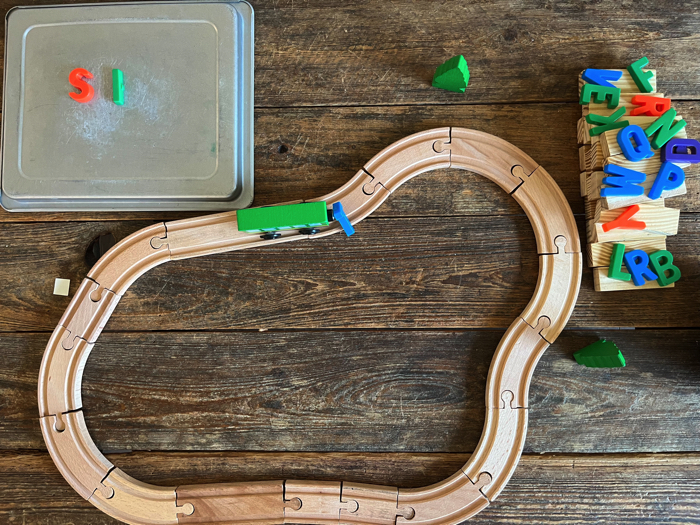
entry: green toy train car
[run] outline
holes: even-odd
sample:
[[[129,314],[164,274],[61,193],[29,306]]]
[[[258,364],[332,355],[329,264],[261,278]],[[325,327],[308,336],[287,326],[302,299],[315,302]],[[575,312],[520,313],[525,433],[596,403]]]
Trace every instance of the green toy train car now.
[[[238,230],[249,233],[266,233],[261,238],[272,239],[279,237],[278,230],[286,230],[297,229],[304,234],[313,234],[318,232],[318,227],[328,225],[333,219],[332,210],[328,209],[325,201],[286,205],[244,209],[237,211]]]

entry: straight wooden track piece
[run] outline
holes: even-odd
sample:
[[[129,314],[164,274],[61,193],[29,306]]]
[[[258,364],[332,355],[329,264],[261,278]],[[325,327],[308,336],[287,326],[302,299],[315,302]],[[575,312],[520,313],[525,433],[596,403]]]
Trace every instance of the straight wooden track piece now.
[[[296,230],[280,231],[279,238],[263,238],[257,233],[238,232],[236,211],[154,225],[134,234],[112,247],[96,264],[81,285],[48,342],[40,370],[38,397],[42,434],[57,468],[80,495],[108,514],[130,524],[223,523],[279,524],[283,523],[385,525],[399,523],[453,525],[477,513],[498,496],[517,466],[526,435],[528,386],[540,355],[562,330],[572,312],[579,290],[581,275],[581,251],[576,225],[568,203],[552,178],[526,154],[505,141],[486,133],[458,128],[440,128],[408,136],[375,155],[348,183],[330,194],[308,201],[341,202],[352,225],[370,215],[396,188],[418,174],[435,169],[449,167],[473,171],[497,183],[521,204],[533,227],[540,257],[540,272],[534,296],[526,309],[507,331],[497,349],[487,380],[485,426],[481,441],[467,464],[458,473],[435,485],[413,489],[333,482],[298,481],[246,483],[223,483],[161,488],[135,480],[108,462],[93,443],[83,420],[80,390],[83,371],[89,353],[123,293],[141,274],[163,262],[310,238],[317,239],[344,230],[335,220],[312,236]]]

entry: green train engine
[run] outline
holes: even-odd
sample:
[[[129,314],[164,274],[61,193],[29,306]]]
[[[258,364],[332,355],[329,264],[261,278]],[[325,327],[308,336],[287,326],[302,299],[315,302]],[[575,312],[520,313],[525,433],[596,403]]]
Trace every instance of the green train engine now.
[[[325,201],[244,209],[237,211],[238,230],[249,233],[263,233],[262,239],[271,240],[281,236],[278,230],[290,230],[297,229],[301,234],[312,235],[320,231],[318,227],[327,225],[334,220],[333,211],[327,208]]]

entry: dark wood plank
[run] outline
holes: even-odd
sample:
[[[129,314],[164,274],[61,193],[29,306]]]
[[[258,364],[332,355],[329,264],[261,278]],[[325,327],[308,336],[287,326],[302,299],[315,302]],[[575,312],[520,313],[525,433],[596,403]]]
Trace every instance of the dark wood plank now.
[[[107,325],[107,330],[174,330],[332,328],[506,328],[525,308],[534,290],[539,265],[532,231],[525,216],[492,217],[368,219],[359,225],[353,237],[338,236],[167,263],[139,279],[126,294]],[[103,231],[116,231],[118,239],[147,223],[82,223],[7,224],[0,231],[0,246],[5,248],[0,268],[5,280],[5,293],[0,296],[0,331],[52,331],[70,300],[52,294],[54,277],[71,278],[73,292],[87,271],[83,255],[91,240]],[[591,272],[585,269],[579,301],[569,327],[698,327],[700,304],[700,215],[684,214],[677,234],[667,242],[684,277],[673,289],[600,293],[593,291]]]
[[[579,193],[579,171],[576,123],[582,113],[578,104],[511,104],[504,105],[343,108],[260,109],[256,111],[255,136],[255,206],[268,205],[323,195],[343,185],[368,161],[382,149],[407,135],[435,127],[454,126],[473,128],[499,136],[522,149],[548,170],[563,191],[575,213],[584,214],[583,201]],[[477,175],[457,170],[438,170],[418,177],[400,189],[374,216],[403,216],[432,215],[445,216],[522,214],[519,205],[494,184]],[[195,212],[63,213],[10,213],[0,209],[0,222],[111,220],[173,219],[201,215]],[[700,212],[700,168],[696,165],[686,170],[688,194],[669,200],[668,205],[689,212]],[[694,103],[680,102],[675,105],[688,123],[689,137],[700,128],[700,112]]]
[[[586,67],[622,68],[646,54],[660,73],[659,90],[677,99],[697,99],[700,71],[688,65],[686,50],[697,46],[700,16],[695,2],[678,3],[671,0],[624,4],[611,0],[583,4],[573,0],[557,2],[499,0],[476,4],[453,0],[429,4],[407,0],[392,2],[365,1],[348,3],[341,0],[283,0],[272,2],[252,2],[255,9],[255,103],[257,107],[437,104],[473,104],[577,100],[577,74]],[[435,89],[430,86],[436,66],[457,53],[466,55],[472,76],[465,95]],[[32,0],[33,5],[69,3],[73,0]],[[0,6],[5,11],[16,4],[12,0],[3,0]]]
[[[656,525],[660,523],[679,524],[700,523],[700,456],[696,454],[664,455],[524,456],[513,477],[497,500],[467,523],[481,524],[520,524],[567,525],[589,523],[641,524]],[[241,481],[265,479],[322,479],[397,485],[401,487],[421,486],[441,480],[454,472],[469,458],[465,454],[337,454],[269,453],[140,453],[110,456],[110,460],[127,472],[141,480],[162,485],[174,485],[187,483]],[[45,453],[21,452],[17,453],[0,453],[0,521],[25,525],[96,525],[117,523],[80,498],[63,479]]]
[[[88,427],[101,450],[245,450],[473,452],[483,427],[485,379],[501,331],[347,331],[328,332],[156,333],[105,334],[90,357],[84,375],[83,398]],[[535,374],[531,395],[531,421],[525,451],[536,453],[556,452],[569,453],[700,451],[700,424],[695,411],[700,399],[696,381],[700,374],[698,331],[661,330],[613,331],[566,331],[545,354]],[[0,371],[0,448],[43,448],[36,405],[36,377],[47,336],[42,334],[1,335],[5,364]],[[628,360],[627,369],[587,369],[576,364],[571,354],[600,337],[615,340]]]

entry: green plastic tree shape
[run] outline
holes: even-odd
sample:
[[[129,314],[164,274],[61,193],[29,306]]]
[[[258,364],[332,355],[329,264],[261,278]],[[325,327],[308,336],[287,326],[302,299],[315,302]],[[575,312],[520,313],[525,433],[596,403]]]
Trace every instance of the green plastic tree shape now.
[[[594,368],[605,368],[626,367],[626,362],[621,352],[613,342],[602,339],[574,353],[574,358],[578,364]]]
[[[464,93],[468,83],[470,75],[466,59],[461,54],[448,60],[437,68],[432,82],[432,86],[450,91]]]

